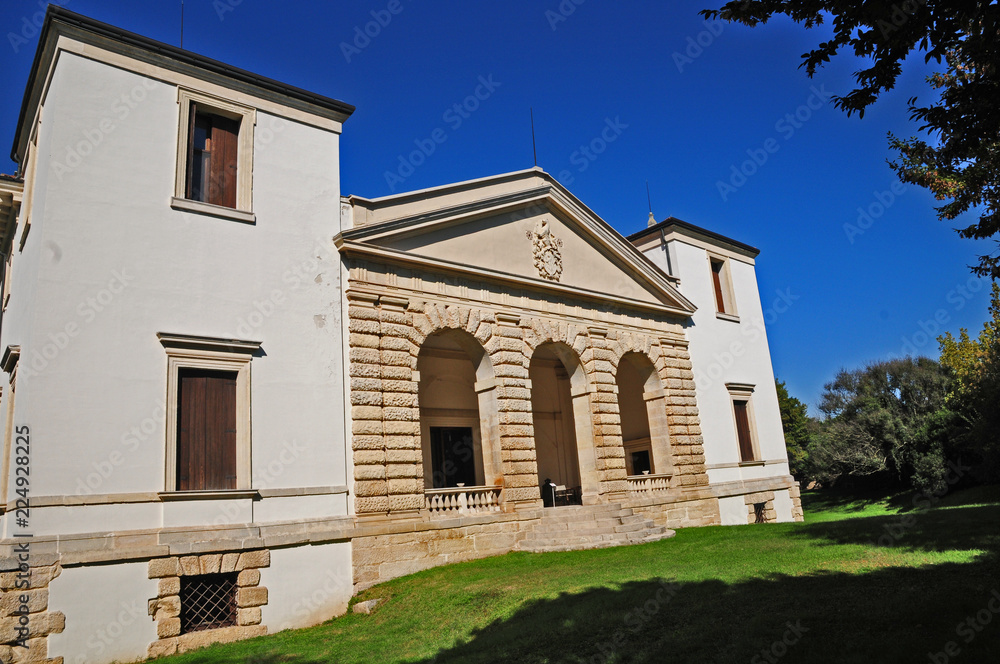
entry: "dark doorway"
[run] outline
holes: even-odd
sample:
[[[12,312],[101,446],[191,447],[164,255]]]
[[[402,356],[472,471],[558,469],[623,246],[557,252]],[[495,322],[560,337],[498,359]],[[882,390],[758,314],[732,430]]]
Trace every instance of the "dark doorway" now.
[[[457,487],[460,483],[471,487],[476,485],[475,459],[473,436],[471,427],[430,427],[430,441],[431,447],[433,488]]]

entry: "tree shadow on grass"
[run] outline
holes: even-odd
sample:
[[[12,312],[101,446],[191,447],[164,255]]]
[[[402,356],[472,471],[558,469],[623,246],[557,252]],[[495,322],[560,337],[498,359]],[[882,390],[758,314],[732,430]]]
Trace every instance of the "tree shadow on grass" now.
[[[876,543],[887,525],[900,524],[907,515],[914,519],[892,546],[927,551],[980,550],[971,562],[948,562],[920,567],[882,567],[869,572],[870,564],[859,558],[859,572],[822,572],[799,576],[775,575],[732,583],[715,580],[685,582],[651,579],[569,593],[521,604],[511,615],[497,619],[470,634],[468,638],[425,659],[386,654],[386,660],[440,664],[518,662],[533,664],[652,662],[672,662],[704,664],[823,663],[852,664],[862,663],[897,664],[934,661],[955,664],[996,661],[1000,640],[1000,506],[986,506],[780,527],[787,529],[789,537],[804,537],[821,545],[848,544],[866,546],[871,553],[893,549]],[[261,641],[261,656],[239,657],[233,650],[182,661],[203,664],[316,664],[339,661],[337,657],[293,654],[300,647]],[[670,540],[649,546],[647,554],[663,558],[665,572],[670,567]],[[465,611],[480,611],[478,599],[490,605],[487,589],[481,597],[471,595]],[[949,643],[958,656],[943,655]],[[358,655],[349,661],[364,661],[365,655]],[[427,638],[423,630],[411,638]]]
[[[932,551],[981,549],[981,553],[972,562],[884,568],[861,573],[824,572],[803,576],[780,575],[730,584],[714,580],[678,583],[660,579],[628,583],[616,588],[598,588],[525,604],[508,618],[497,620],[472,634],[466,642],[441,651],[424,663],[524,662],[529,663],[695,662],[719,664],[775,661],[856,663],[971,662],[995,661],[1000,642],[1000,506],[963,509],[960,523],[946,511],[919,513],[899,542],[916,549]],[[792,535],[839,544],[872,544],[897,517],[872,517],[798,526]],[[950,641],[962,658],[929,659],[929,654],[943,653]],[[958,625],[971,618],[976,624]]]
[[[1000,505],[985,505],[946,510],[920,509],[902,514],[848,519],[800,525],[791,531],[793,536],[834,544],[857,544],[886,548],[891,547],[927,551],[970,550],[979,549],[995,557],[1000,550]]]

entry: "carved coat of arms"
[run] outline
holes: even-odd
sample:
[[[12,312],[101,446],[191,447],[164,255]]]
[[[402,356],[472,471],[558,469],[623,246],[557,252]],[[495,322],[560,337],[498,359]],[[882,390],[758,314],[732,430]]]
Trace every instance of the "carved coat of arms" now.
[[[542,219],[535,223],[533,231],[526,231],[527,238],[532,240],[534,264],[541,277],[558,282],[563,269],[561,251],[562,241],[552,236],[547,219]]]

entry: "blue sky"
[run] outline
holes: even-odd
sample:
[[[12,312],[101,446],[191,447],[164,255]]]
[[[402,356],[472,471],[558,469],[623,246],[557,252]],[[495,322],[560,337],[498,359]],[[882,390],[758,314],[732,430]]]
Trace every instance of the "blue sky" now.
[[[888,166],[887,131],[904,137],[917,133],[904,104],[910,96],[931,100],[922,58],[912,56],[899,85],[860,120],[834,109],[824,95],[848,92],[860,61],[842,55],[811,79],[798,67],[801,54],[828,35],[824,28],[807,31],[784,20],[753,29],[723,24],[706,25],[697,10],[722,3],[677,1],[515,0],[493,3],[368,0],[348,3],[323,0],[186,0],[185,48],[358,106],[345,127],[342,150],[342,191],[372,197],[531,167],[533,161],[528,107],[534,107],[538,163],[624,235],[643,228],[647,217],[646,180],[658,220],[672,215],[759,247],[758,278],[775,372],[796,396],[813,405],[838,369],[908,352],[937,356],[936,334],[964,326],[978,331],[987,313],[989,284],[972,277],[967,265],[996,245],[959,239],[951,227],[967,225],[971,219],[949,224],[936,220],[933,197],[920,188],[899,185]],[[38,0],[3,0],[0,80],[8,94],[0,105],[0,123],[11,140],[38,36],[32,26],[41,6]],[[174,45],[180,40],[180,0],[60,0],[70,9]],[[754,156],[745,179],[732,174]],[[10,173],[14,166],[5,157],[0,169]],[[410,158],[422,144],[427,157]]]

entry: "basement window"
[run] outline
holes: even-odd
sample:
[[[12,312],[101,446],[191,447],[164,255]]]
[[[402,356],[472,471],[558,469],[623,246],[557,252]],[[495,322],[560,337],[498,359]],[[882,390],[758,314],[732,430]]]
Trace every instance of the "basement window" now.
[[[234,573],[181,576],[180,598],[181,606],[181,634],[233,626],[237,624],[236,590],[238,573]]]
[[[754,507],[755,523],[766,523],[766,514],[765,516],[766,503],[762,502],[760,503],[754,503],[753,506]]]

